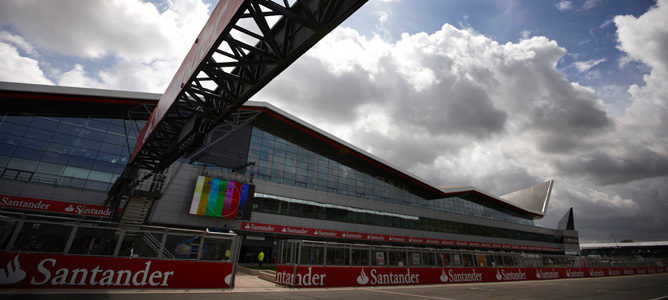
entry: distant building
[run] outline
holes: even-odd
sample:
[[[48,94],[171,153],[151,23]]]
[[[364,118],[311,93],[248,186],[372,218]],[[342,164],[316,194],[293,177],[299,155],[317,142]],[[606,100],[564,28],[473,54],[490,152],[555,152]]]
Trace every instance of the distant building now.
[[[650,242],[631,242],[609,243],[584,243],[580,245],[580,254],[583,255],[616,256],[632,256],[651,257],[668,259],[668,241],[654,241]]]

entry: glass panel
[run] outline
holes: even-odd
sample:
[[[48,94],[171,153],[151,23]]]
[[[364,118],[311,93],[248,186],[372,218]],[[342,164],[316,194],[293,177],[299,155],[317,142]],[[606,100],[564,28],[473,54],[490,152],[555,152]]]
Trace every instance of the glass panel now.
[[[196,237],[185,235],[168,234],[167,240],[165,246],[165,255],[172,255],[177,258],[186,259],[196,259],[200,241],[198,237]]]
[[[76,234],[69,252],[71,254],[100,255],[113,255],[114,250],[117,242],[117,237],[114,229],[109,229],[85,227],[79,227]]]
[[[420,252],[410,251],[407,252],[408,261],[408,265],[413,266],[420,266],[421,264],[421,257]]]
[[[301,251],[300,264],[305,265],[320,265],[324,264],[324,247],[320,246],[314,246],[302,245]]]
[[[227,239],[204,238],[204,245],[201,260],[211,260],[218,261],[225,260],[230,261],[230,254],[231,240]]]
[[[137,257],[157,257],[159,242],[156,246],[155,239],[160,240],[160,238],[153,237],[163,235],[159,233],[151,233],[131,231],[127,231],[123,239],[118,256]]]
[[[389,253],[389,265],[394,266],[405,266],[406,264],[406,255],[404,251],[396,250],[390,250]]]
[[[72,226],[52,224],[44,224],[33,222],[25,222],[12,249],[13,250],[36,252],[63,252],[67,241],[72,230]]]
[[[353,248],[352,251],[352,260],[351,264],[354,266],[368,266],[370,262],[369,259],[369,250],[367,249],[357,249]]]
[[[16,158],[12,158],[9,162],[7,166],[7,168],[19,170],[30,171],[34,171],[39,163],[36,161],[28,160]]]
[[[348,248],[334,247],[328,247],[327,250],[327,265],[349,265],[349,259],[350,253]]]

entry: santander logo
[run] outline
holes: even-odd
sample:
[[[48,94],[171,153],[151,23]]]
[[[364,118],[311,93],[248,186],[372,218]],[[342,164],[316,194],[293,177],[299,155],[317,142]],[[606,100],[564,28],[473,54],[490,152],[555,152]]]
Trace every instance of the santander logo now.
[[[445,274],[444,270],[442,270],[442,273],[440,277],[441,282],[445,283],[448,282],[448,277],[446,273]]]
[[[369,281],[369,277],[365,274],[364,269],[363,267],[360,274],[357,278],[357,280],[358,284],[362,285],[366,285]]]
[[[72,204],[70,204],[67,208],[63,209],[67,212],[73,212],[74,210],[74,208]]]
[[[526,273],[525,273],[518,269],[516,272],[508,272],[507,273],[505,269],[497,269],[497,274],[496,276],[497,280],[501,281],[516,280],[526,280]]]
[[[21,269],[19,258],[20,254],[16,255],[14,259],[9,261],[6,268],[0,268],[0,285],[5,285],[12,284],[20,282],[25,279],[27,275],[25,271]]]

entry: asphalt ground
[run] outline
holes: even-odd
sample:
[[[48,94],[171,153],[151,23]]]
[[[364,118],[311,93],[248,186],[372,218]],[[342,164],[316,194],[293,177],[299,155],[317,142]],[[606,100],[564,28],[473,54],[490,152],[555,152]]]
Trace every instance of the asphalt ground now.
[[[453,300],[476,299],[651,299],[668,299],[668,273],[658,274],[612,277],[511,282],[408,286],[399,287],[296,289],[279,287],[270,283],[257,281],[251,275],[239,276],[236,289],[230,290],[157,290],[66,291],[38,291],[34,294],[30,291],[0,291],[0,298],[5,299],[156,299],[164,300],[189,299],[239,299],[243,300],[280,299],[375,299],[383,300],[404,299],[449,299]],[[7,294],[7,292],[21,292],[17,294]]]

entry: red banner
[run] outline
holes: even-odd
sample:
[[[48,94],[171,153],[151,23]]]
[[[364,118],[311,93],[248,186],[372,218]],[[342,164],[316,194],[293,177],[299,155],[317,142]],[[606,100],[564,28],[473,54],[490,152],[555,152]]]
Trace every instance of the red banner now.
[[[128,288],[229,288],[233,264],[226,262],[210,262],[175,260],[159,260],[151,259],[69,255],[32,253],[2,252],[0,256],[0,288],[74,288],[89,289],[103,288],[107,289]]]
[[[406,243],[423,244],[468,247],[479,247],[505,249],[548,251],[561,251],[561,249],[553,247],[530,246],[526,246],[502,244],[494,244],[478,242],[445,240],[443,239],[430,239],[419,237],[400,236],[355,232],[349,232],[311,228],[247,222],[241,222],[241,230],[260,232],[265,232],[306,236],[315,236],[331,238],[351,239],[371,241],[399,242]]]
[[[276,280],[277,284],[299,287],[344,287],[433,284],[467,283],[474,282],[491,282],[580,278],[612,276],[633,275],[639,269],[646,273],[664,272],[666,268],[528,268],[500,268],[440,267],[390,267],[376,266],[372,267],[316,266],[298,266],[294,273],[294,266],[284,265],[277,266]]]
[[[3,195],[0,194],[0,208],[12,208],[29,210],[42,211],[88,216],[101,217],[110,217],[111,210],[107,207],[97,205],[81,204],[42,199]]]

